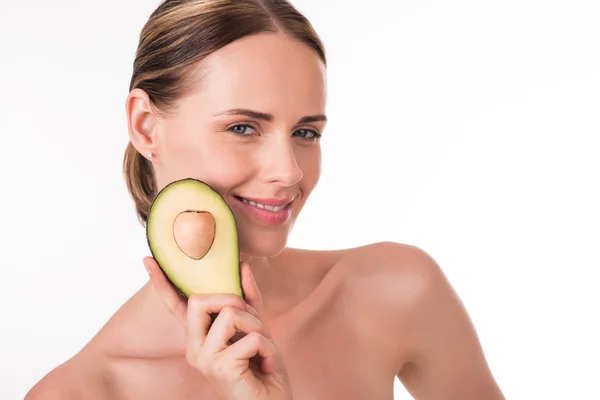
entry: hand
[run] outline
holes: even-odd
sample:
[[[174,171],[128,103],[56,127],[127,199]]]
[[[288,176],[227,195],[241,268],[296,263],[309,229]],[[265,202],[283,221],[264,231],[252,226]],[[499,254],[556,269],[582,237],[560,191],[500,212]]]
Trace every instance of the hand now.
[[[261,319],[263,309],[262,298],[248,263],[240,263],[242,286],[247,303],[235,294],[193,294],[186,302],[177,292],[152,257],[145,257],[144,263],[155,288],[169,310],[186,327],[187,333],[186,361],[204,375],[224,400],[291,400],[293,396],[286,371],[278,350],[265,328]],[[218,314],[214,322],[210,314]]]

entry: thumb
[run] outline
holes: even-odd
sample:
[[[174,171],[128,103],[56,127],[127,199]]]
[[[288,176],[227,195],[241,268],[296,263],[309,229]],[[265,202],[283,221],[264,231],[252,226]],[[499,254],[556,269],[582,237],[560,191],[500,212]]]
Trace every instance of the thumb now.
[[[250,265],[246,262],[242,262],[240,266],[241,274],[242,288],[244,296],[245,302],[250,306],[258,313],[259,319],[262,317],[263,309],[263,305],[262,296],[253,275]]]

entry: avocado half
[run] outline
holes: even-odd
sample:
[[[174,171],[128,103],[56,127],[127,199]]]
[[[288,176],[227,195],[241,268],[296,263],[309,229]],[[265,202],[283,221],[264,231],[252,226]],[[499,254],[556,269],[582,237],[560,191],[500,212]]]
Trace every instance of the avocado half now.
[[[193,294],[204,293],[231,293],[243,297],[239,267],[239,254],[238,233],[235,218],[229,206],[221,196],[205,182],[190,177],[172,182],[159,191],[151,204],[146,225],[146,238],[152,255],[169,280],[182,295],[187,298]]]

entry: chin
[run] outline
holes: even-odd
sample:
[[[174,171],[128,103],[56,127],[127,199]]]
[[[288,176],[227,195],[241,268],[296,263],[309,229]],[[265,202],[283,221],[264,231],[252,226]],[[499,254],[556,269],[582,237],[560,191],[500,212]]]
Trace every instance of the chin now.
[[[239,241],[239,249],[243,259],[254,258],[272,257],[277,255],[283,251],[287,244],[288,234],[287,230],[268,232],[251,232],[244,229],[240,229],[238,243]]]

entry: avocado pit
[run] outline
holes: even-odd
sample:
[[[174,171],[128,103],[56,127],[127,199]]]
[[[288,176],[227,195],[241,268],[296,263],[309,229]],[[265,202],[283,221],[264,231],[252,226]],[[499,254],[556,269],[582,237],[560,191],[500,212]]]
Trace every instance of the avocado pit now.
[[[175,240],[180,250],[187,256],[192,259],[199,260],[205,256],[211,247],[215,236],[215,220],[212,214],[205,211],[191,210],[187,210],[180,213],[176,218],[173,225],[173,232]]]

